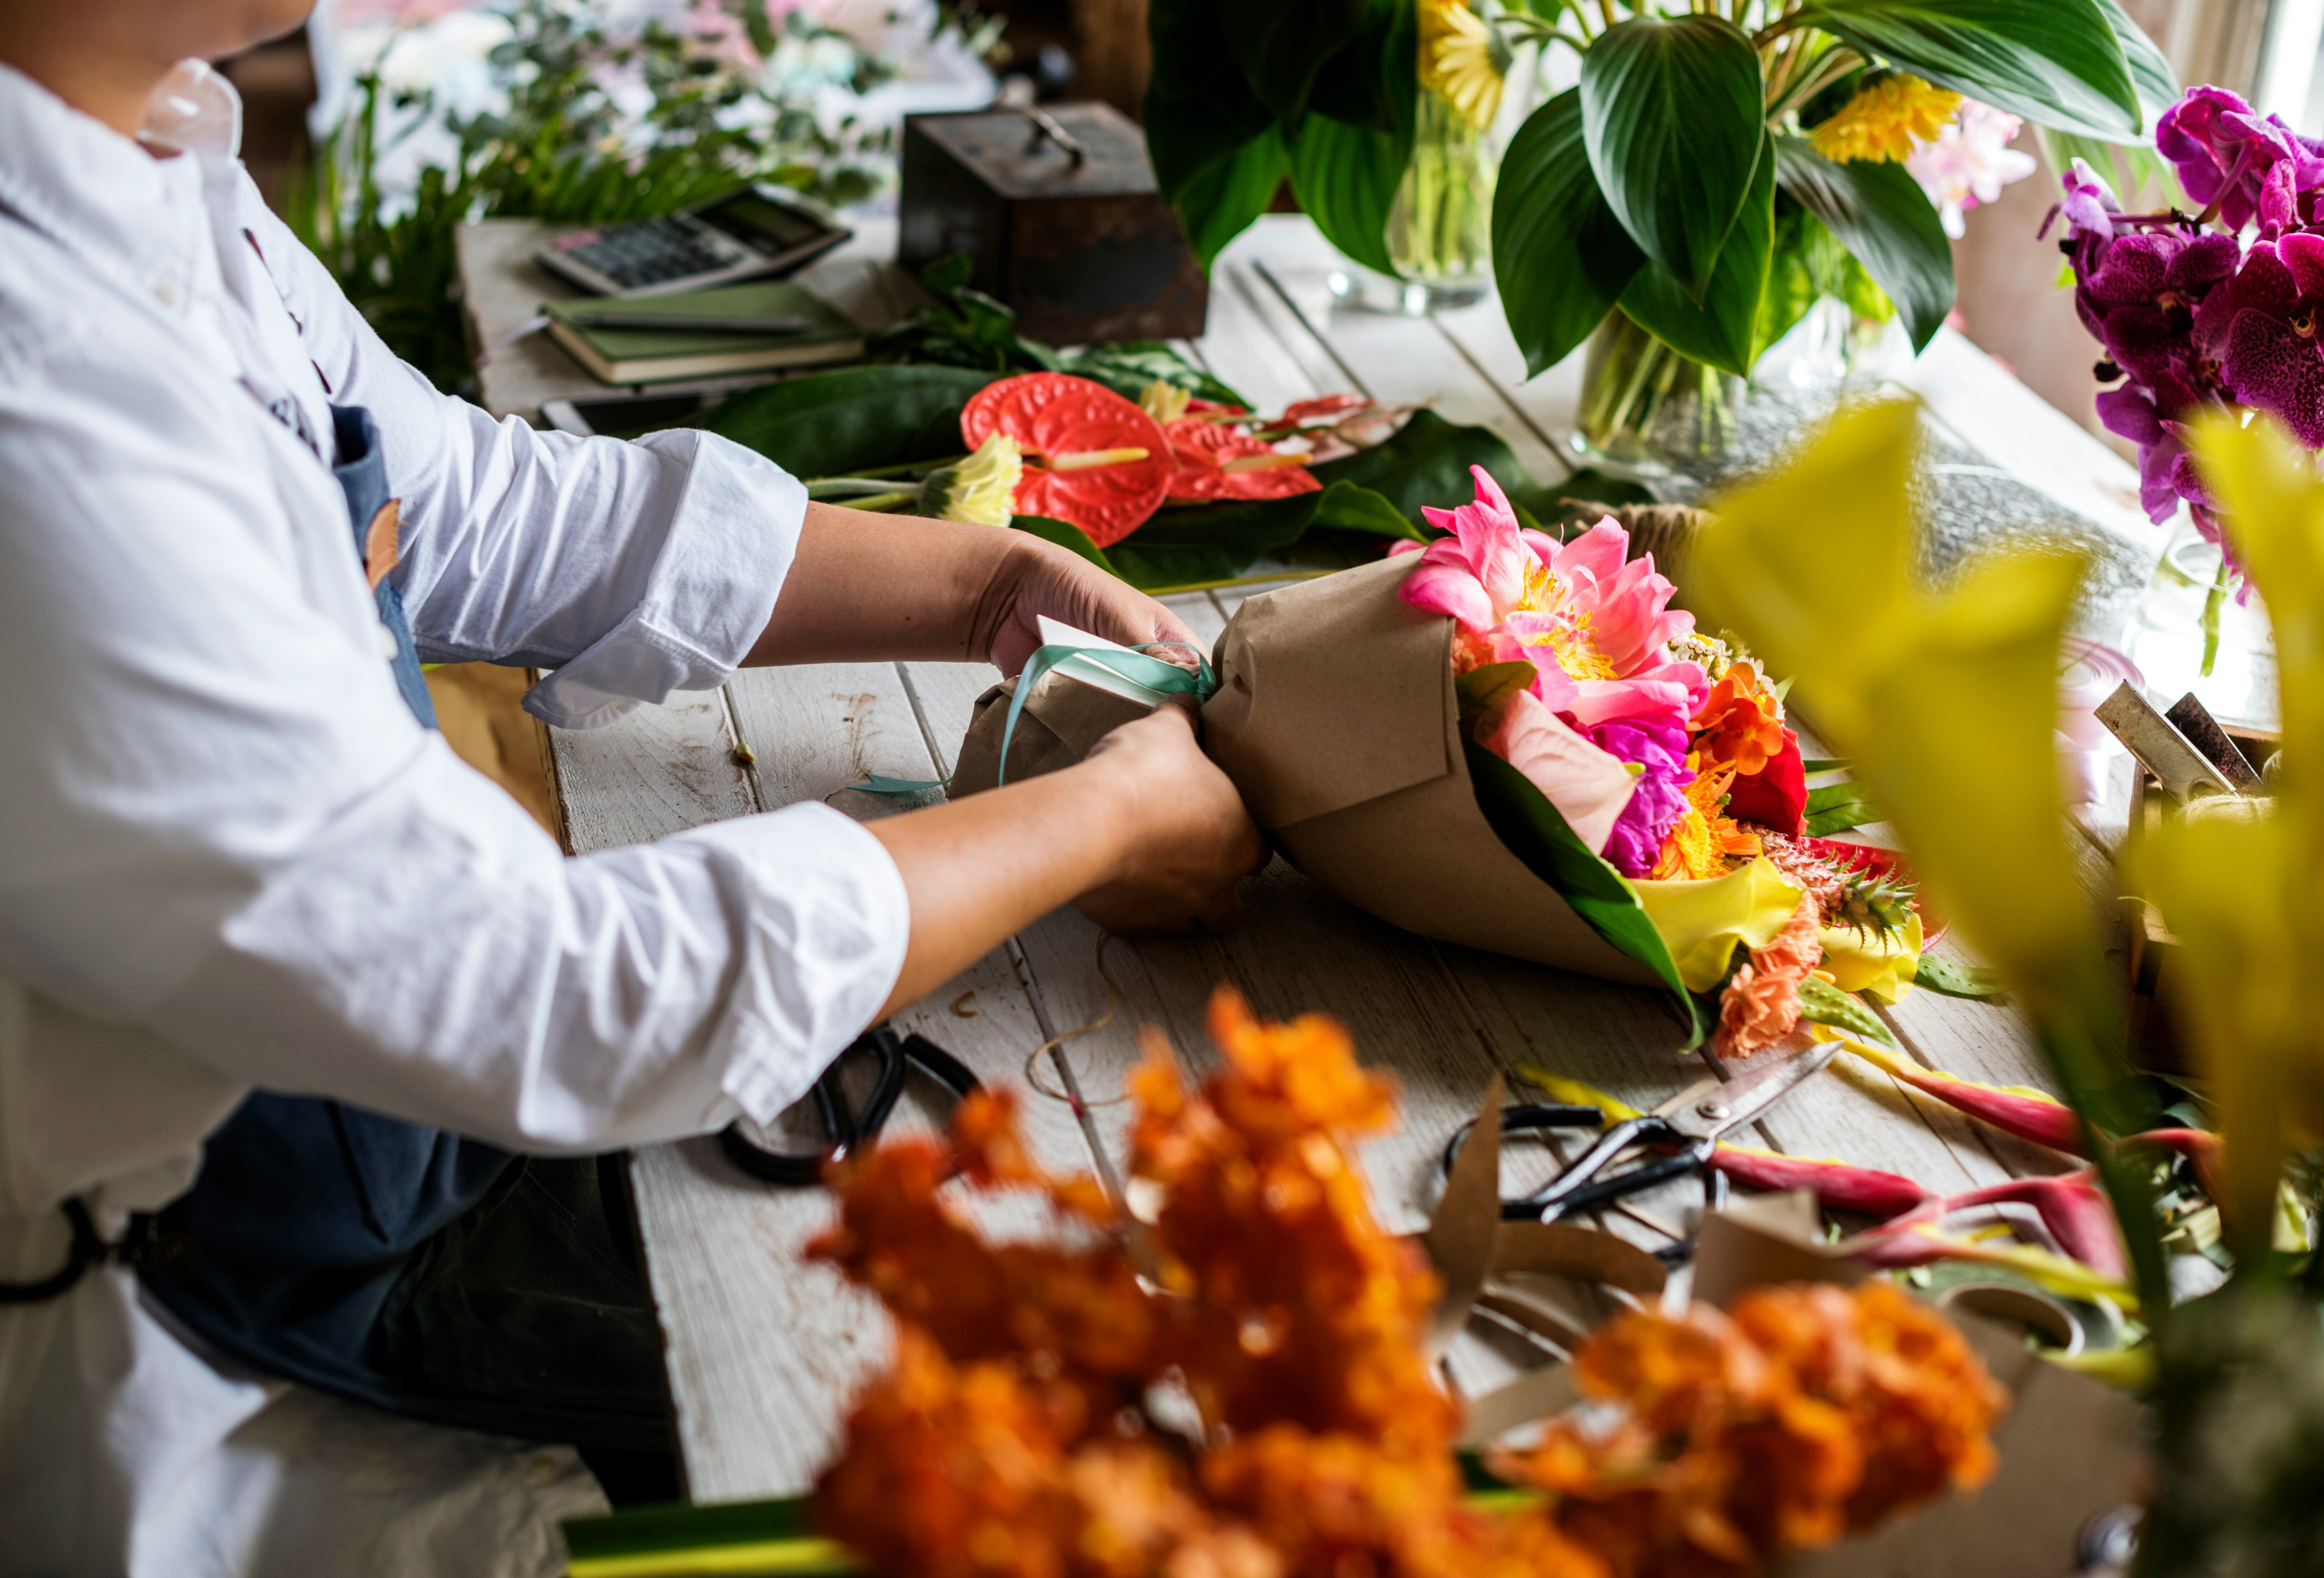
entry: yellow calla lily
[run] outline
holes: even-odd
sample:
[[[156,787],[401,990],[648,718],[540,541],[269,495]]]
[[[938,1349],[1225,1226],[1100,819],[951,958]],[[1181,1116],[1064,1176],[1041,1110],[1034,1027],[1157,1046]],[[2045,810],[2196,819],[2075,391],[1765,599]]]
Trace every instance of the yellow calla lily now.
[[[1755,950],[1767,946],[1797,910],[1804,890],[1763,857],[1722,877],[1692,881],[1634,880],[1631,885],[1670,950],[1683,985],[1692,992],[1707,992],[1726,977],[1738,943]]]
[[[2198,427],[2195,451],[2250,577],[2264,599],[2274,633],[2282,721],[2282,791],[2264,818],[2196,815],[2167,820],[2144,844],[2136,875],[2180,943],[2171,977],[2184,1010],[2181,1025],[2199,1053],[2222,1121],[2226,1224],[2247,1253],[2267,1245],[2285,1150],[2312,1144],[2324,1130],[2324,975],[2316,967],[2324,951],[2324,811],[2316,799],[2324,789],[2324,492],[2309,457],[2264,417],[2245,429],[2225,419]]]
[[[1923,926],[1918,913],[1910,915],[1907,924],[1881,939],[1845,928],[1822,928],[1818,935],[1824,952],[1818,968],[1831,977],[1834,984],[1846,992],[1867,992],[1883,1003],[1895,1005],[1911,987],[1923,947]]]

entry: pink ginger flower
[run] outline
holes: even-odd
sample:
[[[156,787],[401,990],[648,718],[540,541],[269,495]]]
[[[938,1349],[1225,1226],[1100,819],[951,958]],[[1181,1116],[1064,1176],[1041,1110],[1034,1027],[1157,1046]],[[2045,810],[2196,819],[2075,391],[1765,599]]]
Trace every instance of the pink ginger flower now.
[[[1496,661],[1529,661],[1537,671],[1532,692],[1553,711],[1584,731],[1617,720],[1689,719],[1708,697],[1711,681],[1698,664],[1672,657],[1667,643],[1693,630],[1693,615],[1667,608],[1675,586],[1655,570],[1651,555],[1627,561],[1628,534],[1609,517],[1566,544],[1521,528],[1501,489],[1481,467],[1472,467],[1478,498],[1455,510],[1425,509],[1429,522],[1452,534],[1427,546],[1400,590],[1407,605],[1454,618],[1471,634],[1489,643]]]

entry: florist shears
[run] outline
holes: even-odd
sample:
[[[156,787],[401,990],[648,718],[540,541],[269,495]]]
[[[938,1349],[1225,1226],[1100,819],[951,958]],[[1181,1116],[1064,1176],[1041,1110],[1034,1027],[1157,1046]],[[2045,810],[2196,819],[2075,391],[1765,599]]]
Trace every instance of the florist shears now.
[[[1503,1220],[1551,1222],[1597,1208],[1703,1169],[1723,1135],[1760,1117],[1838,1055],[1840,1041],[1812,1043],[1785,1058],[1723,1081],[1712,1077],[1694,1084],[1648,1113],[1617,1123],[1600,1135],[1589,1150],[1552,1181],[1529,1194],[1501,1201]],[[1526,1103],[1501,1109],[1503,1134],[1549,1130],[1598,1128],[1605,1117],[1595,1106]],[[1464,1125],[1449,1142],[1443,1162],[1447,1173],[1474,1124]],[[1620,1171],[1609,1171],[1633,1149],[1648,1154]]]
[[[786,1187],[810,1187],[822,1181],[825,1167],[876,1139],[894,1109],[910,1073],[916,1069],[959,1099],[979,1089],[978,1078],[955,1058],[918,1033],[900,1036],[885,1023],[865,1032],[822,1072],[809,1094],[828,1144],[809,1153],[788,1153],[767,1149],[750,1137],[737,1121],[719,1135],[721,1150],[731,1162],[759,1179]],[[874,1060],[877,1070],[872,1090],[860,1114],[853,1108],[845,1089],[844,1070],[851,1060],[866,1056]]]

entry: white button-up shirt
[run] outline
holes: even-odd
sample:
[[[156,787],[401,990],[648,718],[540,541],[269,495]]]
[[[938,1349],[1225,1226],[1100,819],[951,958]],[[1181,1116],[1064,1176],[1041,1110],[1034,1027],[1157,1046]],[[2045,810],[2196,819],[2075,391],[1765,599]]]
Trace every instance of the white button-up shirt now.
[[[516,805],[413,720],[394,686],[329,454],[329,401],[373,412],[403,522],[399,583],[422,657],[553,667],[526,704],[552,723],[577,728],[726,677],[766,622],[798,540],[804,491],[774,464],[712,436],[678,431],[632,444],[542,433],[443,396],[392,356],[225,155],[154,156],[0,66],[0,1280],[37,1281],[63,1261],[62,1199],[88,1200],[105,1231],[183,1192],[208,1134],[253,1087],[327,1096],[525,1151],[594,1151],[714,1129],[741,1111],[770,1118],[877,1012],[901,967],[908,913],[899,874],[867,831],[818,804],[705,828],[654,844],[568,859]],[[545,1518],[592,1505],[595,1488],[567,1458],[389,1419],[215,1365],[176,1335],[112,1266],[46,1305],[0,1307],[0,1574],[553,1571]]]

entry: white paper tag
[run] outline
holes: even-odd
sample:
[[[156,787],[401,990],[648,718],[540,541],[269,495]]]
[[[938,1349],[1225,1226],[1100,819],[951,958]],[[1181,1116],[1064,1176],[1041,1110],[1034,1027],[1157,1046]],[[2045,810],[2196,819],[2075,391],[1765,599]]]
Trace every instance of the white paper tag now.
[[[1159,705],[1167,699],[1167,693],[1116,673],[1098,664],[1070,656],[1051,670],[1102,691],[1151,707]],[[1090,633],[1042,614],[1036,619],[1043,644],[1097,649],[1133,654],[1136,649]]]

